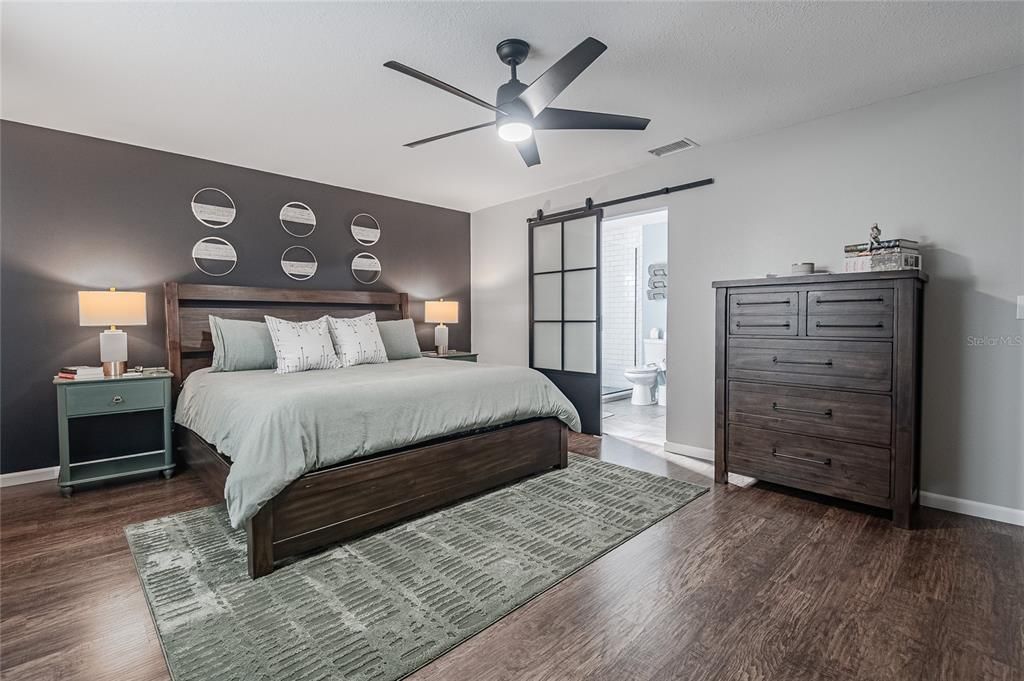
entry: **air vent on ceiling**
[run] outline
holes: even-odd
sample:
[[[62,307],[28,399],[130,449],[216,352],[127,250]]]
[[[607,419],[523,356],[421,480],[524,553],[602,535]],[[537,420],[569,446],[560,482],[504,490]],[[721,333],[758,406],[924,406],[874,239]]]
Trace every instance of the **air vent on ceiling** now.
[[[649,153],[657,157],[661,157],[670,154],[699,146],[699,145],[686,137],[677,141],[649,150]]]

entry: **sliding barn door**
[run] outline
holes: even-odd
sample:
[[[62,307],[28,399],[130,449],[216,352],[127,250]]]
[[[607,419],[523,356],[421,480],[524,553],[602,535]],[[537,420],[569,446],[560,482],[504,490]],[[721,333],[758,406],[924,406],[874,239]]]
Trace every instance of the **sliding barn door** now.
[[[600,232],[602,213],[598,210],[575,215],[571,218],[529,223],[530,239],[530,366],[546,375],[575,406],[581,416],[583,432],[597,435],[601,432]]]

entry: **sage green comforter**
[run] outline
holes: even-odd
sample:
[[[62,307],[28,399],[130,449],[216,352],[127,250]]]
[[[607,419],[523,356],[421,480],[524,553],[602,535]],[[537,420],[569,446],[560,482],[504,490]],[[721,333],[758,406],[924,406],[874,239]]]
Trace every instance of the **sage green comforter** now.
[[[424,358],[370,365],[279,375],[270,370],[228,372],[196,371],[186,381],[178,400],[175,421],[198,434],[233,461],[224,492],[232,526],[239,527],[265,503],[302,474],[357,457],[385,451],[440,437],[537,417],[557,417],[577,431],[581,423],[574,407],[545,376],[528,368]]]

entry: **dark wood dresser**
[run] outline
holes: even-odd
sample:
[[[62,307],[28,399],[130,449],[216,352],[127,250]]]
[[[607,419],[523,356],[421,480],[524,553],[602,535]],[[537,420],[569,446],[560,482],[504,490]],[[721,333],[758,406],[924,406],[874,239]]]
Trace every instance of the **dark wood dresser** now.
[[[725,483],[729,472],[892,510],[893,523],[908,529],[919,488],[921,321],[925,275],[914,270],[860,274],[827,274],[713,282],[716,293],[716,398],[715,481]]]

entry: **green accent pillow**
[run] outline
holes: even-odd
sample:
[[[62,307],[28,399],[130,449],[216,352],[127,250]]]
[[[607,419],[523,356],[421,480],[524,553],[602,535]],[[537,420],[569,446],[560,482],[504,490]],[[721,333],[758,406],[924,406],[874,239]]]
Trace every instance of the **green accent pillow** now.
[[[272,339],[266,323],[261,322],[225,319],[210,315],[209,319],[214,349],[212,367],[214,371],[238,371],[262,369],[275,369],[278,363]]]
[[[415,333],[414,322],[410,319],[402,319],[402,320],[378,322],[378,326],[389,361],[421,357],[421,350]]]

